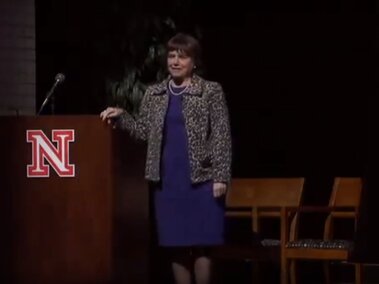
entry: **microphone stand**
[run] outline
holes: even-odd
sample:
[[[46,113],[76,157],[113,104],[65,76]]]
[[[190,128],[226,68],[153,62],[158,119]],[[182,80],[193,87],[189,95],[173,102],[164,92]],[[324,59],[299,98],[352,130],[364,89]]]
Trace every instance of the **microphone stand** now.
[[[45,99],[40,108],[38,112],[38,114],[39,116],[41,112],[45,106],[52,95],[56,87],[60,82],[59,80],[55,80],[54,84],[53,85],[47,94]],[[52,113],[54,113],[54,101],[53,99],[53,103],[51,107]]]

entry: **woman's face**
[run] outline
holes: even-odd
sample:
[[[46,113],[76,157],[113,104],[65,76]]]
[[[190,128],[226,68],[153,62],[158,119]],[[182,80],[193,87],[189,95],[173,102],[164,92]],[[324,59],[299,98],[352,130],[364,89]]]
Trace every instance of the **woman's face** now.
[[[169,52],[167,58],[167,62],[168,70],[171,75],[174,79],[185,79],[190,77],[194,68],[194,62],[192,58],[183,52],[174,50]]]

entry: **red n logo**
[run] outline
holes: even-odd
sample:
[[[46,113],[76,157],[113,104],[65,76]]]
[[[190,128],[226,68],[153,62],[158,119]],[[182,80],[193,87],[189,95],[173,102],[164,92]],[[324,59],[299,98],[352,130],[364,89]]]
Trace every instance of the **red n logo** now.
[[[69,143],[75,141],[75,132],[72,130],[52,130],[52,141],[56,143],[57,147],[54,146],[52,142],[48,139],[42,130],[27,130],[26,135],[27,142],[32,143],[32,164],[27,166],[27,177],[49,177],[49,166],[45,162],[46,160],[60,177],[75,177],[75,165],[69,164]]]

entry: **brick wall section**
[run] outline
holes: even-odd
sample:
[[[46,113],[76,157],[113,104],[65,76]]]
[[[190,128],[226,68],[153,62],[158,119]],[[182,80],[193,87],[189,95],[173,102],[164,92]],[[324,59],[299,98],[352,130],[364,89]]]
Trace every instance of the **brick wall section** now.
[[[34,0],[1,0],[0,3],[0,115],[35,115],[36,72],[35,63],[35,17]]]

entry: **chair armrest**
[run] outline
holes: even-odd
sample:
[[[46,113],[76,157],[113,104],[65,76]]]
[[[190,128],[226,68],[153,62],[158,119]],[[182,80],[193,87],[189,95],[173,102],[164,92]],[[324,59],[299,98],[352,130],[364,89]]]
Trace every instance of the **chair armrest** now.
[[[296,213],[329,213],[328,218],[334,219],[335,218],[355,218],[357,213],[358,207],[350,206],[304,206],[296,207],[290,206],[282,208],[281,215],[281,228],[282,248],[286,245],[289,240],[289,234],[290,226],[288,218],[291,214]]]

